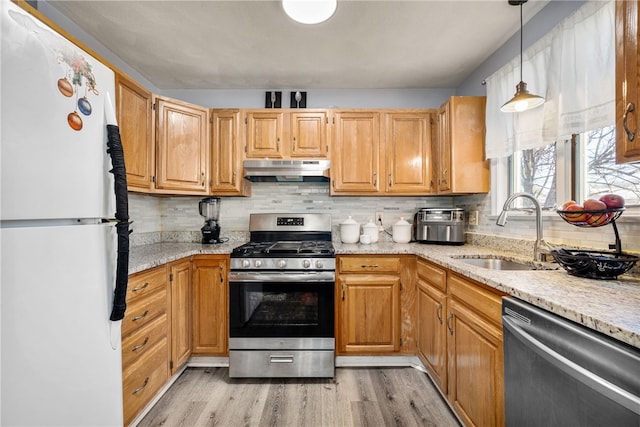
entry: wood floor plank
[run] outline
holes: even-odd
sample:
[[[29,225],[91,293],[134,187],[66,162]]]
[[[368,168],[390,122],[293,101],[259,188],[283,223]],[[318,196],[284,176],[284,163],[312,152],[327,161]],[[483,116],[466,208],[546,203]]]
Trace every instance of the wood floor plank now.
[[[181,375],[167,392],[138,425],[142,427],[168,426],[281,427],[422,426],[459,427],[457,421],[425,374],[412,368],[337,368],[334,379],[238,379],[228,378],[228,368],[189,368]]]

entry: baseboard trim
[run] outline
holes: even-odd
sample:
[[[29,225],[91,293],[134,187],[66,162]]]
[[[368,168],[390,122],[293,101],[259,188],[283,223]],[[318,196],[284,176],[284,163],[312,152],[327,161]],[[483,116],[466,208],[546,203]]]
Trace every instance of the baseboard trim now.
[[[229,367],[229,357],[207,356],[192,356],[187,363],[187,367]]]
[[[411,367],[426,373],[426,370],[420,360],[417,356],[336,356],[335,361],[335,366],[338,367]]]

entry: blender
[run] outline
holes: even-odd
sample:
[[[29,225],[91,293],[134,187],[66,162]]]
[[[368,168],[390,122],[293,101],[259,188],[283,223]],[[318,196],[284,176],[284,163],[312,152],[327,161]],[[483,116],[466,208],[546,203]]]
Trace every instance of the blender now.
[[[220,227],[218,223],[220,204],[220,198],[216,197],[203,198],[199,203],[199,214],[205,218],[205,224],[201,229],[203,237],[201,242],[204,244],[208,244],[223,243],[220,239]]]

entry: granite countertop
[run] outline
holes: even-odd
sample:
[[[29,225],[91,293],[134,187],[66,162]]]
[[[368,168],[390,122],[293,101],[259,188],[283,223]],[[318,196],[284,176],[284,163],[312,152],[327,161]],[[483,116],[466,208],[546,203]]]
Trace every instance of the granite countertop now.
[[[434,245],[414,243],[402,244],[387,242],[366,245],[334,243],[337,254],[368,254],[372,255],[395,254],[417,255],[486,285],[615,338],[640,349],[640,277],[624,275],[615,280],[595,280],[571,276],[556,264],[546,263],[539,266],[553,269],[524,271],[490,270],[463,263],[460,258],[482,255],[499,256],[518,261],[530,261],[521,255],[511,252],[466,244],[461,246]],[[241,245],[244,241],[231,241],[217,245],[205,245],[197,243],[159,243],[132,248],[129,273],[135,273],[182,258],[198,254],[230,254],[233,248]]]

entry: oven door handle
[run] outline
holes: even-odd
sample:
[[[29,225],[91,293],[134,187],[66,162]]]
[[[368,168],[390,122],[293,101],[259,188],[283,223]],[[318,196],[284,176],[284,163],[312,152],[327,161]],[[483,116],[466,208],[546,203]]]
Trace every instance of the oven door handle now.
[[[304,282],[327,283],[335,283],[335,271],[309,272],[236,272],[232,271],[229,276],[229,280],[231,285],[235,282],[247,283],[248,282]]]

